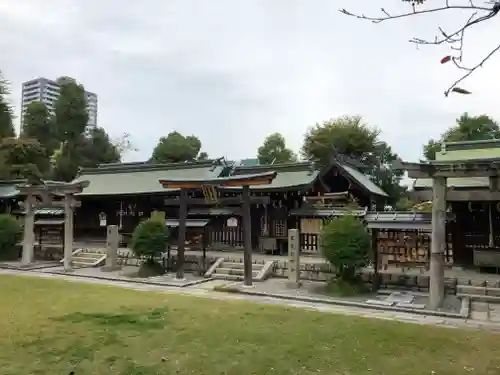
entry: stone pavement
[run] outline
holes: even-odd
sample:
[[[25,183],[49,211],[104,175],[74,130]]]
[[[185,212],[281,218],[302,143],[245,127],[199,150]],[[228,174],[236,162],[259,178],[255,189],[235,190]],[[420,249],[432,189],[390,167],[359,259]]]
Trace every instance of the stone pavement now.
[[[183,288],[133,283],[124,281],[115,281],[86,278],[81,278],[69,275],[51,274],[38,271],[25,271],[0,269],[0,275],[19,275],[23,276],[65,280],[73,282],[78,282],[102,285],[112,285],[142,291],[148,291],[172,293],[222,300],[237,300],[263,304],[269,304],[300,308],[319,311],[327,313],[333,313],[380,319],[426,325],[431,325],[450,328],[478,329],[496,332],[500,332],[500,322],[482,321],[471,319],[459,319],[386,311],[364,308],[332,305],[321,303],[317,303],[283,300],[269,297],[255,296],[219,292],[213,291],[214,286],[227,284],[227,281],[215,280],[194,286]]]

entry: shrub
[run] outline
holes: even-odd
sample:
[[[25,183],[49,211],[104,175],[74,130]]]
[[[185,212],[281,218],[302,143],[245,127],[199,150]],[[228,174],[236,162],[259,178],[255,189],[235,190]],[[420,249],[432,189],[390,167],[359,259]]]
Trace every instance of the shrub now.
[[[21,241],[23,232],[21,223],[11,215],[1,214],[0,217],[0,257],[4,258],[13,253],[18,242]]]
[[[324,226],[321,235],[321,250],[325,258],[331,263],[335,270],[337,278],[347,281],[354,281],[356,277],[356,271],[360,268],[366,266],[370,260],[370,247],[371,239],[369,234],[361,221],[351,215],[347,215],[333,220]]]
[[[168,243],[168,231],[164,224],[165,223],[155,219],[148,219],[139,223],[135,229],[132,238],[132,248],[136,256],[143,256],[148,257],[152,262],[155,257],[160,255],[160,253],[164,252]]]

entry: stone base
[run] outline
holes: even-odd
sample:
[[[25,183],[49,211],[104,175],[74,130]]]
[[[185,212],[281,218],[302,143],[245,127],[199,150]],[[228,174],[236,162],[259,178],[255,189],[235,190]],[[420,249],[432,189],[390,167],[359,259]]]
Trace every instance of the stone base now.
[[[104,266],[99,269],[103,272],[110,272],[117,271],[122,269],[122,267],[118,265],[114,266]]]
[[[296,289],[301,287],[302,286],[302,282],[300,281],[296,282],[292,281],[287,281],[286,283],[286,287],[292,289]]]
[[[254,284],[250,285],[245,285],[243,282],[241,285],[241,289],[242,288],[246,289],[255,288],[255,285]]]

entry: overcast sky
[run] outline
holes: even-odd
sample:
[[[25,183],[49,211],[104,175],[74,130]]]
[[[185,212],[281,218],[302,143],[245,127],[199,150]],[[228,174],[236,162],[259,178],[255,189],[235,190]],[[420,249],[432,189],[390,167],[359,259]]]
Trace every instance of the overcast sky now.
[[[362,115],[367,122],[380,128],[384,139],[405,159],[416,160],[421,156],[422,145],[429,137],[436,137],[464,111],[474,114],[487,114],[500,120],[498,93],[500,78],[496,68],[500,61],[500,54],[462,86],[473,91],[473,95],[444,98],[443,91],[461,73],[451,66],[441,66],[438,60],[447,53],[445,47],[421,47],[419,51],[407,41],[413,36],[432,37],[446,15],[448,25],[459,25],[466,14],[460,12],[374,24],[345,16],[337,11],[342,8],[376,15],[382,5],[394,12],[404,9],[399,0],[152,0],[130,1],[106,0],[0,0],[0,69],[12,84],[12,100],[19,116],[21,82],[41,76],[54,79],[63,75],[72,76],[99,97],[98,123],[113,136],[129,131],[139,152],[127,156],[127,160],[143,160],[149,157],[158,138],[174,130],[199,136],[205,150],[213,157],[225,156],[231,158],[253,157],[266,135],[272,132],[282,132],[291,148],[299,150],[305,130],[314,123],[343,115]],[[477,29],[467,35],[466,60],[472,62],[478,60],[499,42],[500,23],[494,21]]]

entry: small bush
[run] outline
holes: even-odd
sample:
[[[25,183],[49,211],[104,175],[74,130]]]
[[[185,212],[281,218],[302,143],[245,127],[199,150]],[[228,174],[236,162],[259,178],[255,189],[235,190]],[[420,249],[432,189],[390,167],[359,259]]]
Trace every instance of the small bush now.
[[[356,277],[356,271],[360,268],[366,266],[370,260],[370,247],[371,239],[369,234],[361,221],[351,215],[347,215],[333,220],[324,226],[321,235],[321,250],[325,258],[331,263],[335,270],[337,278],[346,281],[354,281]]]
[[[139,223],[139,224],[135,229],[132,238],[132,248],[136,256],[142,257],[143,256],[147,257],[151,260],[160,255],[161,253],[166,251],[166,247],[168,243],[168,231],[163,222],[153,219],[148,219]]]
[[[5,258],[14,253],[17,244],[22,238],[23,231],[21,223],[16,219],[12,216],[3,213],[0,217],[0,257]]]

